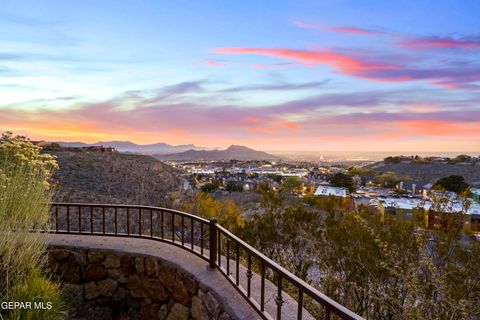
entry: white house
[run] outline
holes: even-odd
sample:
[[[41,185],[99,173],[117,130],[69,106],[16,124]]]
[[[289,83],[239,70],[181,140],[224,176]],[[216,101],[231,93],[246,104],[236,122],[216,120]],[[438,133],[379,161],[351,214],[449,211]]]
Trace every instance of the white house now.
[[[332,195],[338,197],[347,197],[348,193],[349,193],[347,188],[342,187],[324,186],[319,186],[315,192],[314,195],[319,196],[327,196]]]

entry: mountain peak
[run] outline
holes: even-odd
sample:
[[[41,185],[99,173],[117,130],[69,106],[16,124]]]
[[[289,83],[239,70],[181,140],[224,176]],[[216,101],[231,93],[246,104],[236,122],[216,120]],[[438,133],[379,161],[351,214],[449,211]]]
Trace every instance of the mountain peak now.
[[[227,149],[223,150],[200,151],[194,150],[189,150],[184,152],[173,154],[158,155],[157,158],[164,160],[185,160],[189,161],[202,160],[216,161],[231,160],[239,160],[243,161],[258,160],[278,160],[279,157],[269,154],[265,152],[252,149],[245,146],[235,145],[230,145]]]
[[[237,145],[232,145],[228,147],[225,151],[241,151],[254,150],[245,146]]]

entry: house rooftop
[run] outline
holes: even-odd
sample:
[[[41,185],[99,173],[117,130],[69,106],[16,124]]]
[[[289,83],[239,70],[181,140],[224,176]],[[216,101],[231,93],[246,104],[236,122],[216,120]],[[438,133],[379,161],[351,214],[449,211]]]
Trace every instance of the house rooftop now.
[[[324,186],[319,186],[315,192],[314,195],[319,196],[327,196],[331,195],[339,197],[346,197],[349,193],[347,188],[342,187]]]

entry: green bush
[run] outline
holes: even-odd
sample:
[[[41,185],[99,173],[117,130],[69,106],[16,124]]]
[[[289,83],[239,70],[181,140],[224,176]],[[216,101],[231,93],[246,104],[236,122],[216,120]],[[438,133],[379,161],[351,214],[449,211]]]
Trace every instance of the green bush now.
[[[23,282],[19,283],[13,288],[11,301],[28,301],[32,302],[32,309],[28,309],[22,310],[18,309],[11,312],[7,317],[11,320],[57,320],[64,319],[66,315],[65,311],[67,307],[61,296],[61,289],[59,284],[43,276],[35,269],[32,269],[27,275]],[[34,303],[38,303],[36,309]]]

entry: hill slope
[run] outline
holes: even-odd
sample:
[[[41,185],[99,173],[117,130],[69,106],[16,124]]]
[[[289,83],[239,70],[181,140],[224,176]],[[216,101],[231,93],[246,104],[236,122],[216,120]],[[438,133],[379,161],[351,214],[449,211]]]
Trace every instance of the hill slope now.
[[[228,148],[224,150],[217,150],[207,151],[203,150],[199,151],[195,150],[189,150],[184,152],[172,154],[160,155],[155,155],[156,158],[164,160],[179,160],[194,161],[203,160],[210,161],[233,160],[241,160],[245,161],[252,160],[278,160],[280,157],[272,155],[262,151],[258,151],[242,146],[233,145]]]
[[[90,152],[82,151],[75,152],[69,151],[52,151],[48,153],[56,156],[60,169],[54,173],[54,178],[58,184],[54,197],[54,201],[75,202],[118,203],[128,204],[161,205],[167,205],[170,193],[179,191],[181,182],[172,168],[152,157],[142,155],[111,153]]]
[[[410,177],[412,180],[423,184],[436,182],[440,178],[452,175],[460,175],[465,177],[468,183],[480,182],[480,164],[473,165],[438,163],[384,163],[383,161],[364,167],[372,169],[380,173],[389,171],[393,171],[399,176],[403,176]]]

